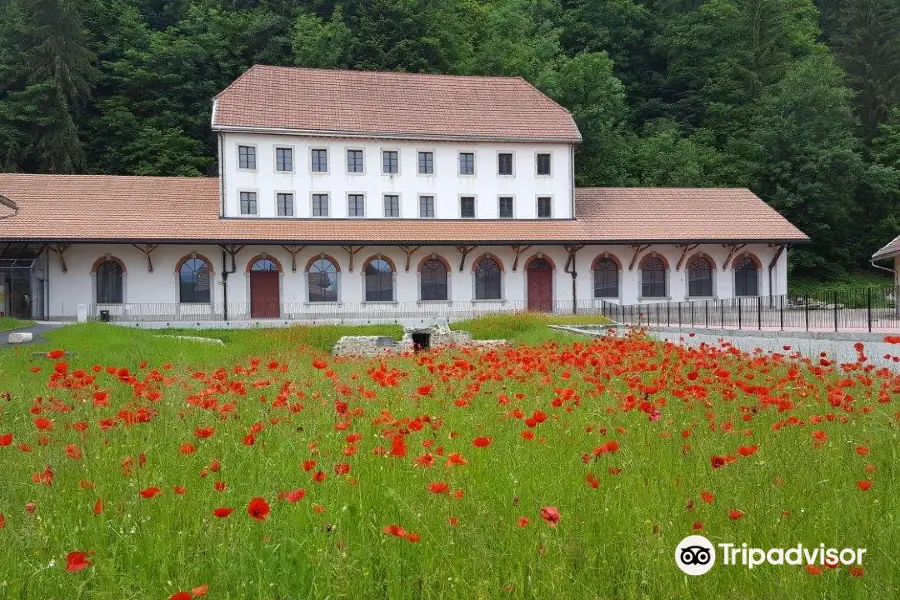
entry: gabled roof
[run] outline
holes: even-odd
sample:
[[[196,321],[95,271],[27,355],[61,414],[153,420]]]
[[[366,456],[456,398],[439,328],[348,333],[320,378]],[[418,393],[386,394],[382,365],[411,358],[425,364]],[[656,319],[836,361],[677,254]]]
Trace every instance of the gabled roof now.
[[[437,75],[383,72],[349,71],[255,65],[216,96],[212,121],[212,130],[271,130],[311,134],[362,137],[400,137],[408,139],[446,139],[579,142],[581,137],[573,118],[566,110],[521,78]]]
[[[900,235],[878,251],[872,256],[872,260],[876,261],[891,258],[896,256],[900,256]]]
[[[560,220],[319,219],[220,218],[219,178],[126,177],[95,175],[46,175],[0,174],[0,194],[16,202],[19,213],[0,220],[0,241],[89,242],[301,243],[318,244],[338,243],[431,244],[586,243],[590,244],[740,242],[803,243],[809,239],[748,189],[585,188],[576,190],[576,219]]]

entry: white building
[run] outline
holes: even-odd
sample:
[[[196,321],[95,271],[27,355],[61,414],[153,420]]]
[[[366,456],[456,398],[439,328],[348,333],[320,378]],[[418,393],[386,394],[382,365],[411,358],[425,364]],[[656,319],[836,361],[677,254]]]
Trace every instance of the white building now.
[[[254,66],[214,99],[212,129],[219,138],[219,178],[179,178],[0,174],[0,283],[6,290],[6,315],[75,319],[81,305],[95,318],[105,311],[118,320],[372,319],[418,317],[450,318],[489,310],[599,311],[608,303],[632,305],[786,294],[786,247],[808,239],[760,199],[744,189],[641,189],[574,188],[574,149],[581,137],[569,113],[521,79],[336,71]]]

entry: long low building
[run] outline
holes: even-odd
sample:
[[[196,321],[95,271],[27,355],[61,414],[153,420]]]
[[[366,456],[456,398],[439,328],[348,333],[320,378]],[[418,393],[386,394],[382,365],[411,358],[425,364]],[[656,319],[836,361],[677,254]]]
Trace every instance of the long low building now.
[[[574,188],[574,148],[581,138],[570,114],[521,79],[292,69],[256,66],[215,98],[212,125],[219,142],[219,177],[199,178],[0,174],[0,313],[22,317],[70,319],[82,315],[125,320],[370,318],[407,312],[439,316],[518,308],[545,311],[599,310],[605,303],[635,304],[781,295],[787,291],[787,247],[809,239],[762,200],[746,189]]]

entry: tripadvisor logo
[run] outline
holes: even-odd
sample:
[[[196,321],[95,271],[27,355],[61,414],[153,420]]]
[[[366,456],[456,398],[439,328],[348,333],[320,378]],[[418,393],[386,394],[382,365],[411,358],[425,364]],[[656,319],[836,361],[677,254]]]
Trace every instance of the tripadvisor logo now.
[[[717,545],[721,552],[722,564],[728,566],[740,565],[752,569],[763,564],[776,565],[818,565],[835,567],[840,564],[848,565],[861,565],[866,549],[862,548],[826,548],[824,544],[810,548],[800,544],[791,548],[774,548],[767,550],[749,547],[747,544],[721,543]],[[705,574],[713,567],[716,561],[716,548],[705,536],[691,535],[682,540],[676,548],[675,555],[676,563],[683,572],[693,576]]]

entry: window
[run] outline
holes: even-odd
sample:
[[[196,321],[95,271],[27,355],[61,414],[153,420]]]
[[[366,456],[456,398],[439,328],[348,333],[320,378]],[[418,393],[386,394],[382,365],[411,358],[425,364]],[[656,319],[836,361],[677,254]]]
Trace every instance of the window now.
[[[383,174],[396,174],[399,170],[399,155],[398,151],[382,151],[383,163]]]
[[[502,273],[499,265],[496,260],[490,257],[483,257],[476,263],[475,270],[475,298],[480,300],[495,299],[501,299],[501,279]]]
[[[711,263],[705,256],[694,256],[688,263],[688,297],[709,297],[713,295],[713,271]]]
[[[277,216],[294,216],[294,195],[291,193],[277,193],[276,196],[277,212]]]
[[[551,155],[548,153],[540,153],[536,155],[536,172],[538,176],[551,176]]]
[[[475,175],[474,157],[474,153],[459,153],[459,175]]]
[[[256,260],[251,267],[250,271],[273,271],[275,272],[279,271],[279,267],[275,262],[270,259],[266,258],[261,258]]]
[[[385,260],[378,258],[374,258],[369,260],[364,270],[365,276],[365,295],[366,301],[393,301],[393,272],[390,264]]]
[[[758,269],[756,263],[751,256],[744,255],[735,260],[734,264],[735,280],[735,296],[759,296],[758,283]]]
[[[293,150],[290,148],[276,148],[276,170],[280,172],[291,172],[294,170],[293,163]]]
[[[609,257],[599,259],[595,262],[594,269],[594,298],[616,298],[619,296],[618,283],[618,266],[616,262]]]
[[[651,255],[643,260],[641,266],[641,296],[647,298],[667,297],[666,280],[666,266],[660,258]]]
[[[311,170],[315,173],[328,173],[328,160],[327,149],[313,149],[311,152]]]
[[[537,218],[551,218],[552,214],[552,197],[537,197]]]
[[[256,192],[240,192],[240,211],[242,215],[257,215],[257,196]]]
[[[448,270],[445,263],[433,256],[423,263],[420,270],[420,288],[421,300],[425,301],[448,300]]]
[[[348,217],[365,217],[365,198],[363,194],[348,194]]]
[[[399,207],[399,195],[384,195],[384,217],[399,218],[400,214]]]
[[[364,154],[362,150],[347,150],[347,173],[364,173]]]
[[[122,266],[118,261],[109,259],[102,262],[96,269],[96,300],[98,304],[121,304],[123,301],[123,270]]]
[[[239,167],[241,169],[256,170],[256,148],[252,146],[248,146],[238,145]]]
[[[200,257],[192,257],[183,261],[179,269],[180,303],[211,303],[211,269],[206,260]]]
[[[434,196],[419,196],[419,218],[435,218]]]
[[[507,197],[501,196],[499,199],[499,218],[504,219],[513,219],[513,204],[514,200],[513,197]]]
[[[329,216],[329,198],[328,194],[312,194],[312,217],[325,217]]]
[[[434,173],[434,156],[433,152],[428,152],[424,151],[422,152],[418,152],[418,174],[433,175]]]
[[[504,175],[509,176],[513,175],[513,153],[500,153],[498,156],[498,175]]]
[[[338,270],[334,262],[328,258],[320,257],[312,262],[308,267],[307,271],[308,291],[308,302],[338,302]]]
[[[461,218],[475,218],[475,197],[460,197],[460,214]]]

